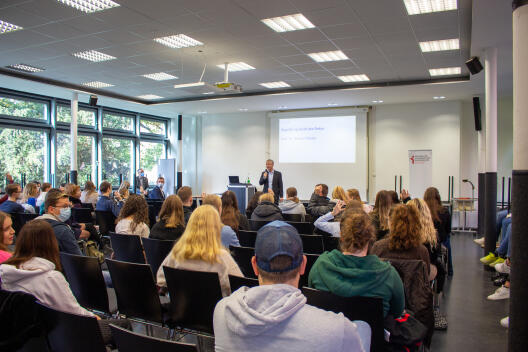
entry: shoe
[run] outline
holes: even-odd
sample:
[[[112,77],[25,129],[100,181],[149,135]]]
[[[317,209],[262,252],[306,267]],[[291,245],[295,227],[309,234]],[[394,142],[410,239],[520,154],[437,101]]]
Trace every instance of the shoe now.
[[[509,317],[510,316],[506,317],[500,320],[500,325],[505,328],[509,328]]]
[[[496,264],[494,267],[497,272],[500,273],[505,274],[509,274],[510,272],[510,266],[509,266],[504,262],[502,263]]]
[[[501,277],[493,281],[494,285],[499,287],[505,284],[505,283],[508,279],[505,277]]]
[[[448,325],[446,317],[440,314],[439,309],[434,309],[435,331],[436,330],[446,330],[448,326]]]
[[[510,297],[510,289],[505,287],[506,286],[501,286],[492,294],[487,297],[488,300],[496,300],[509,299]]]
[[[485,237],[480,237],[482,238],[474,239],[474,241],[475,243],[481,246],[483,246],[485,241]]]
[[[492,253],[490,252],[487,256],[480,258],[480,262],[482,262],[484,264],[489,264],[494,262],[497,258],[494,253]]]
[[[504,263],[505,261],[506,260],[500,257],[498,257],[495,261],[489,264],[491,267],[495,267],[498,264]]]

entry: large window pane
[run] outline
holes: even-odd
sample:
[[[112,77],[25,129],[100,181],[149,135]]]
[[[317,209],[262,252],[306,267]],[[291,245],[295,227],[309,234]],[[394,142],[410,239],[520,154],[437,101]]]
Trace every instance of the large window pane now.
[[[78,181],[79,184],[83,184],[88,180],[95,180],[94,166],[95,164],[95,138],[92,136],[82,135],[78,135],[77,151]],[[56,163],[56,183],[58,184],[66,182],[66,175],[70,173],[71,165],[71,160],[70,156],[71,152],[70,133],[57,133],[56,138],[56,148],[57,152]]]
[[[119,175],[123,174],[123,180],[129,180],[132,185],[133,181],[131,178],[134,174],[133,168],[134,144],[132,140],[128,139],[114,138],[104,137],[102,141],[103,174],[103,178],[111,183],[115,186],[119,186]]]
[[[165,136],[165,122],[161,121],[144,119],[145,118],[141,118],[140,121],[140,133],[145,133],[161,135]]]
[[[45,159],[47,146],[47,133],[39,131],[19,129],[5,128],[0,128],[0,139],[3,143],[0,143],[0,174],[3,179],[6,172],[10,172],[17,182],[21,182],[21,175],[25,173],[27,182],[34,180],[44,180],[44,176],[46,161]]]
[[[130,131],[134,131],[134,121],[133,117],[124,115],[120,115],[108,113],[104,113],[103,118],[103,128],[109,128]]]
[[[164,143],[152,142],[140,141],[140,168],[143,168],[149,180],[149,184],[154,184],[158,176],[158,160],[165,158],[165,147]]]
[[[0,114],[2,114],[17,117],[32,119],[38,119],[47,120],[47,105],[46,103],[27,100],[18,99],[7,97],[0,97]]]
[[[96,117],[96,113],[94,110],[82,109],[81,107],[78,111],[78,124],[81,125],[91,126],[95,126]],[[60,122],[71,123],[71,106],[59,105],[57,107],[57,121]]]

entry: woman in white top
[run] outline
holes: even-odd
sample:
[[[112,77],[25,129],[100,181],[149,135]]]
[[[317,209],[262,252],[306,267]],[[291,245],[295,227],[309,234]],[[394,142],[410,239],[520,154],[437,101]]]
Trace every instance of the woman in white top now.
[[[98,199],[98,194],[96,190],[96,188],[93,182],[89,181],[87,181],[84,186],[84,190],[82,191],[80,199],[82,203],[92,203],[94,210]]]
[[[315,221],[314,226],[317,228],[330,234],[334,237],[340,237],[341,234],[340,215],[343,210],[352,208],[357,208],[363,210],[362,203],[357,201],[350,201],[347,203],[341,200],[338,200],[332,211],[320,217]]]
[[[137,235],[141,237],[149,237],[150,230],[148,225],[149,221],[148,210],[148,206],[144,197],[133,194],[128,197],[119,214],[116,227],[116,233],[121,234]]]
[[[222,226],[218,212],[212,205],[203,205],[194,210],[187,224],[185,231],[161,265],[157,274],[157,282],[158,286],[163,287],[167,286],[163,270],[163,266],[171,267],[180,269],[200,271],[217,272],[219,276],[220,284],[223,297],[227,296],[231,293],[228,275],[243,276],[237,264],[226,249],[221,245],[221,230]]]
[[[36,205],[37,207],[41,207],[44,203],[47,193],[51,188],[52,187],[50,183],[45,182],[41,184],[40,193],[37,199],[36,200]]]

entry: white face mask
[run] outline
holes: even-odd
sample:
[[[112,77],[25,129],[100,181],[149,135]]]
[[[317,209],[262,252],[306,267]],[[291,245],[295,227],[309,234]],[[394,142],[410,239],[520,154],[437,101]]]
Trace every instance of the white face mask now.
[[[157,184],[160,189],[163,189],[164,183],[159,183]]]

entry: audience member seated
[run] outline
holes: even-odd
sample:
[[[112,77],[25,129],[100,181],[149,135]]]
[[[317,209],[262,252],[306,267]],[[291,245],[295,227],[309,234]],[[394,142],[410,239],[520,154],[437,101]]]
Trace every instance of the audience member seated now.
[[[335,186],[332,192],[332,197],[331,202],[336,203],[340,200],[346,203],[349,201],[349,198],[343,187],[339,186]]]
[[[370,350],[371,331],[369,325],[362,321],[349,321],[342,313],[336,314],[306,304],[306,298],[298,288],[300,275],[304,274],[307,260],[303,253],[302,243],[296,229],[290,225],[281,221],[275,221],[261,228],[258,232],[255,247],[255,256],[251,259],[253,269],[259,280],[259,286],[250,288],[242,287],[229,296],[221,300],[216,306],[213,319],[215,339],[215,348],[217,352],[238,351],[359,351],[365,352]]]
[[[306,210],[303,204],[299,200],[297,196],[297,189],[294,187],[289,187],[286,191],[287,198],[279,203],[279,207],[283,215],[284,214],[301,214],[301,221],[305,221]]]
[[[261,192],[263,191],[257,191],[253,196],[249,202],[246,208],[246,217],[249,219],[251,219],[252,214],[255,209],[258,205],[260,196],[265,193]]]
[[[146,196],[148,196],[149,181],[148,180],[147,176],[142,168],[137,169],[136,184],[136,190],[137,192],[137,188],[139,188],[139,194]],[[134,192],[134,193],[138,193],[136,192]]]
[[[314,220],[323,215],[331,211],[335,205],[335,203],[331,202],[327,196],[328,194],[328,186],[325,184],[317,184],[314,191],[309,201],[309,206],[308,204],[307,212],[311,215]]]
[[[377,193],[374,207],[372,212],[370,213],[371,219],[376,231],[376,239],[379,240],[383,239],[387,234],[389,230],[389,213],[393,204],[388,191],[382,190]]]
[[[0,204],[0,211],[7,213],[24,213],[25,211],[24,207],[17,203],[17,200],[21,199],[22,195],[22,190],[19,184],[14,183],[7,185],[6,189],[6,193],[8,197],[7,200]]]
[[[80,186],[73,184],[70,183],[65,186],[65,193],[68,195],[70,203],[71,203],[72,207],[77,208],[82,208],[82,203],[80,199],[81,195],[81,190]]]
[[[401,315],[405,306],[405,298],[403,284],[396,270],[388,263],[380,260],[376,255],[368,254],[369,245],[375,240],[375,230],[368,215],[364,213],[361,209],[356,207],[345,210],[341,218],[340,227],[341,225],[340,250],[336,249],[330,252],[324,252],[317,260],[310,271],[308,283],[310,287],[321,290],[328,291],[343,297],[361,296],[370,297],[380,297],[383,299],[384,315],[391,314],[397,317]]]
[[[67,183],[61,183],[59,187],[59,190],[64,193],[65,189],[65,187]]]
[[[399,204],[392,207],[389,224],[389,233],[387,237],[374,243],[370,253],[376,255],[381,258],[388,259],[406,259],[421,260],[426,263],[428,276],[430,272],[430,262],[429,253],[426,248],[422,243],[422,238],[420,216],[416,208],[407,205]]]
[[[159,220],[150,231],[150,238],[161,240],[178,240],[182,235],[185,229],[184,211],[182,202],[179,196],[175,195],[171,195],[166,198],[161,208],[159,215]]]
[[[228,249],[230,245],[233,246],[240,246],[238,238],[236,234],[230,226],[221,223],[221,243],[224,247]],[[210,194],[212,195],[205,195],[202,199],[202,205],[210,205],[214,207],[217,211],[219,215],[222,213],[222,201],[218,195]]]
[[[7,184],[12,184],[14,183],[14,179],[13,178],[9,172],[6,172],[5,176],[6,184],[6,190],[3,191],[7,192]],[[4,203],[8,198],[8,194],[6,192],[0,199],[0,204]]]
[[[511,226],[511,213],[508,212],[508,210],[502,210],[497,212],[496,221],[496,225],[497,229],[495,237],[498,240],[502,233],[500,245],[495,252],[491,252],[487,255],[479,259],[481,263],[494,267],[498,264],[504,263],[508,250],[509,239],[511,231],[507,231]],[[480,244],[484,249],[484,238],[483,236],[482,241],[478,240],[474,240],[475,242]]]
[[[122,198],[125,202],[130,194],[129,188],[130,190],[130,182],[126,180],[123,180],[121,184],[119,188],[118,187],[118,192],[121,198]]]
[[[183,186],[178,189],[177,194],[180,198],[183,204],[184,217],[185,223],[187,223],[193,211],[192,204],[193,204],[192,189],[192,188],[187,186]]]
[[[100,185],[99,189],[101,194],[96,204],[96,210],[101,211],[111,211],[114,215],[114,216],[118,217],[121,209],[124,203],[121,197],[118,192],[114,192],[114,196],[117,200],[117,202],[110,198],[111,193],[112,191],[112,187],[110,183],[104,180]]]
[[[391,201],[393,205],[400,204],[400,200],[396,191],[392,190],[388,190],[390,191],[387,191],[391,199]]]
[[[315,221],[314,226],[319,229],[328,233],[335,237],[340,237],[340,221],[332,221],[345,209],[346,204],[343,200],[338,200],[332,211],[320,217]],[[361,204],[359,204],[361,210],[362,209]]]
[[[348,189],[347,191],[347,195],[350,200],[353,200],[358,201],[362,203],[363,210],[368,214],[373,210],[372,206],[363,202],[361,198],[360,193],[358,189]]]
[[[35,206],[36,208],[36,200],[39,194],[39,188],[38,188],[36,183],[29,183],[24,187],[22,197],[20,203],[24,208],[26,212],[31,213],[36,213]]]
[[[274,202],[274,196],[272,192],[268,192],[261,195],[259,199],[259,204],[252,213],[251,218],[253,220],[266,221],[283,220],[282,214],[280,209]]]
[[[137,235],[141,237],[149,237],[149,232],[150,232],[148,224],[149,223],[148,206],[145,198],[139,195],[133,194],[128,196],[128,198],[121,210],[119,216],[116,221],[117,221],[116,228],[115,227],[116,233],[122,234]]]
[[[161,201],[165,200],[165,194],[163,190],[164,184],[164,179],[161,175],[157,180],[156,186],[148,193],[148,198],[154,200],[161,200]]]
[[[37,199],[36,200],[36,206],[39,207],[44,208],[43,206],[47,192],[51,189],[51,184],[46,182],[43,182],[40,188],[40,193]],[[41,210],[41,214],[43,213]]]
[[[0,211],[0,254],[0,263],[2,263],[11,257],[12,253],[9,251],[8,246],[12,245],[14,237],[15,232],[12,226],[12,220],[10,216],[4,212]]]
[[[185,231],[161,265],[157,274],[157,284],[161,287],[167,287],[163,269],[163,266],[171,267],[179,269],[214,272],[218,273],[223,296],[228,296],[230,293],[230,287],[228,275],[232,275],[244,277],[238,266],[228,251],[222,246],[220,234],[221,225],[219,213],[213,206],[207,204],[199,207],[192,214],[186,227]]]
[[[87,181],[84,186],[84,189],[81,193],[80,199],[82,203],[88,204],[88,203],[92,204],[92,205],[95,210],[96,202],[97,204],[98,194],[96,188],[93,182],[91,181]]]
[[[238,201],[234,192],[230,191],[225,191],[221,197],[222,208],[221,219],[222,223],[229,226],[236,232],[240,230],[250,230],[248,220],[245,215],[241,214],[238,207]]]

